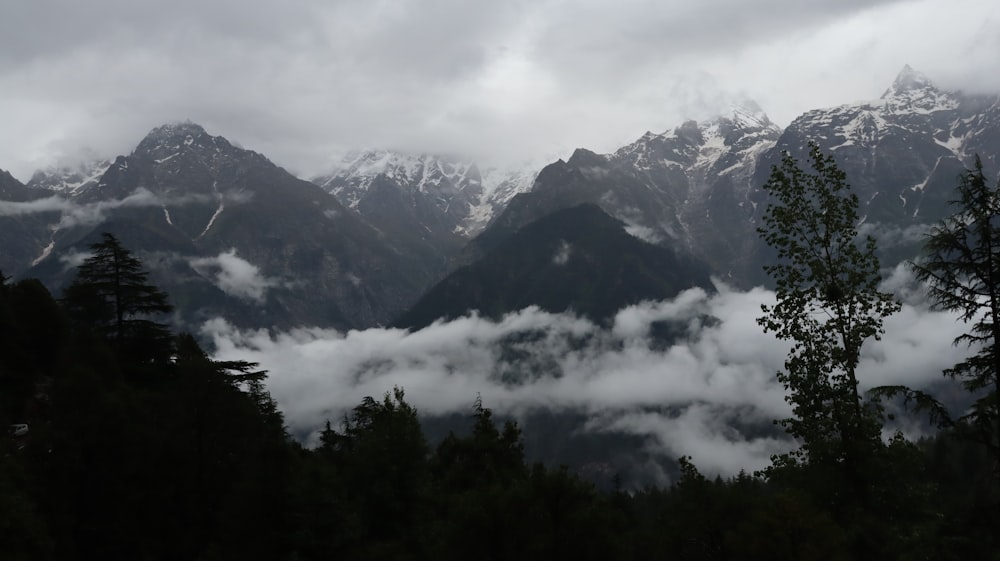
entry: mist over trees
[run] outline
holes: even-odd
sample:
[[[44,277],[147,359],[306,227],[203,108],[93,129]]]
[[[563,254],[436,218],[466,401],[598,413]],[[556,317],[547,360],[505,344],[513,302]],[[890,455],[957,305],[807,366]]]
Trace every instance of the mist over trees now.
[[[680,477],[668,488],[598,488],[565,467],[534,464],[525,456],[521,428],[512,421],[498,421],[487,405],[472,395],[466,427],[430,442],[403,388],[362,400],[344,419],[330,419],[312,450],[290,437],[281,413],[266,389],[266,373],[250,362],[213,360],[190,334],[171,334],[162,318],[170,309],[168,295],[149,284],[141,263],[111,234],[103,237],[59,301],[34,279],[11,283],[0,275],[0,415],[11,428],[0,444],[0,559],[466,559],[472,556],[503,559],[996,559],[999,495],[988,441],[955,438],[995,419],[996,389],[976,380],[996,381],[993,363],[957,372],[978,399],[973,414],[932,438],[912,443],[898,434],[885,437],[884,408],[858,391],[858,354],[864,341],[879,335],[882,321],[897,305],[878,289],[878,266],[871,242],[857,245],[856,203],[832,159],[813,150],[810,173],[786,158],[767,185],[776,198],[762,229],[782,260],[769,269],[779,283],[779,304],[764,310],[763,327],[795,343],[781,378],[795,412],[781,423],[802,448],[775,458],[771,468],[726,479],[705,477],[690,458],[679,458]],[[984,251],[964,265],[945,254],[939,271],[960,271],[961,288],[992,251]],[[994,343],[978,329],[993,327],[992,317],[978,312],[970,336]],[[956,286],[932,284],[943,307]],[[993,290],[999,281],[987,274],[980,289]],[[996,210],[988,209],[987,223],[995,224]],[[961,184],[977,184],[974,171]]]

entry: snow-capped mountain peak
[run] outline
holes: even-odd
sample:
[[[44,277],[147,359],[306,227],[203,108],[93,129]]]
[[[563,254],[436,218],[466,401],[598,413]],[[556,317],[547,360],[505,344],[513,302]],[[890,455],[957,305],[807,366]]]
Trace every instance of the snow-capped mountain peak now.
[[[431,214],[438,215],[439,223],[432,226],[424,224],[432,230],[442,230],[465,237],[478,233],[499,209],[517,193],[529,190],[538,168],[527,171],[520,169],[481,168],[477,163],[468,159],[430,154],[416,154],[384,150],[368,150],[350,153],[335,163],[328,174],[314,178],[313,182],[337,197],[345,205],[365,215],[380,212],[378,207],[387,203],[385,188],[391,188],[397,197],[403,197],[425,221]]]
[[[788,128],[794,131],[822,131],[823,138],[830,140],[820,143],[825,149],[834,150],[852,146],[871,149],[888,135],[896,134],[900,131],[940,139],[939,144],[946,146],[958,156],[962,151],[958,138],[963,135],[953,129],[960,124],[958,110],[962,102],[961,94],[938,89],[926,76],[906,65],[880,99],[809,111],[798,117]]]
[[[734,158],[752,157],[772,145],[781,132],[781,128],[774,124],[757,104],[751,100],[742,100],[730,105],[727,111],[711,119],[701,122],[691,120],[661,134],[647,132],[635,142],[620,149],[607,157],[613,160],[628,161],[638,169],[650,170],[655,168],[670,167],[687,170],[715,168],[720,161]],[[730,168],[736,162],[729,162],[723,167]]]
[[[728,114],[720,118],[729,118],[735,124],[742,127],[747,128],[775,129],[780,131],[780,128],[775,125],[759,105],[754,100],[746,99],[735,103],[730,104]]]
[[[948,205],[955,179],[963,169],[971,164],[975,153],[989,160],[996,153],[990,124],[1000,113],[991,106],[997,98],[990,96],[977,96],[939,89],[928,77],[906,65],[880,99],[809,111],[791,123],[777,147],[799,155],[809,141],[817,143],[821,150],[833,154],[846,169],[849,182],[861,200],[861,207],[868,224],[899,220],[900,215],[917,222],[940,217]],[[894,177],[892,182],[883,181],[888,176]]]
[[[367,189],[374,178],[381,176],[402,182],[416,189],[420,192],[425,192],[445,182],[456,184],[478,184],[481,180],[477,166],[472,162],[454,158],[424,154],[411,154],[382,150],[372,150],[352,153],[336,164],[328,175],[318,178],[314,182],[325,188],[331,187],[338,179],[365,178],[357,185],[363,189]]]
[[[207,134],[204,128],[197,124],[189,121],[168,123],[152,129],[140,143],[140,147],[144,145],[146,148],[171,145],[179,139],[185,144],[190,145],[196,139]]]
[[[247,158],[260,161],[267,161],[264,157],[253,151],[243,149],[229,142],[226,138],[209,134],[199,125],[189,121],[166,124],[152,129],[136,147],[131,156],[152,160],[155,165],[160,166],[183,156],[193,156],[196,160],[210,166],[220,158],[233,158],[242,159]]]
[[[111,159],[99,157],[92,152],[87,152],[86,157],[70,162],[58,163],[41,170],[36,171],[27,184],[29,187],[42,188],[56,192],[65,196],[74,197],[83,193],[99,183],[101,177],[111,165]]]
[[[883,93],[882,98],[884,98],[904,92],[912,90],[918,90],[933,86],[931,80],[924,74],[915,70],[907,64],[903,68],[897,76],[892,85]]]
[[[883,94],[880,99],[886,111],[892,113],[917,113],[926,114],[957,109],[959,101],[953,93],[940,90],[926,76],[906,65],[897,76],[893,83]]]

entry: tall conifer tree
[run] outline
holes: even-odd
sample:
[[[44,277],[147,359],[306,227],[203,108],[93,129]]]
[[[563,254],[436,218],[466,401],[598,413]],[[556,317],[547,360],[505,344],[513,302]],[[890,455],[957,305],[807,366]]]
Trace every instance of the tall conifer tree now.
[[[155,321],[155,317],[172,311],[166,293],[148,282],[148,274],[140,261],[112,234],[105,232],[102,236],[102,240],[90,246],[92,253],[78,269],[76,277],[64,292],[62,300],[72,318],[77,322],[91,327],[108,340],[124,359],[131,362],[156,362],[168,360],[172,349],[172,336],[166,324]]]
[[[973,169],[963,173],[957,188],[959,198],[952,202],[956,211],[932,229],[926,242],[926,260],[913,265],[917,277],[928,284],[930,293],[938,308],[959,312],[963,321],[971,325],[968,331],[956,339],[955,344],[967,344],[975,353],[944,373],[957,379],[977,398],[968,414],[962,419],[971,428],[975,439],[988,447],[994,459],[994,470],[1000,469],[1000,409],[997,392],[1000,387],[1000,182],[992,188],[984,174],[982,163],[977,155]]]

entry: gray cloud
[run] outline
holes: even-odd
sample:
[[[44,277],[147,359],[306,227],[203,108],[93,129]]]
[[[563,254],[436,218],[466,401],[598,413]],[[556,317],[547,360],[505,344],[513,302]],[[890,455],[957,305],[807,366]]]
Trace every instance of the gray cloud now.
[[[224,292],[236,297],[261,303],[265,302],[267,290],[280,284],[278,280],[262,275],[258,267],[238,256],[234,248],[213,257],[195,258],[190,261],[191,266],[199,273],[212,279],[214,284]]]
[[[86,260],[93,256],[93,253],[88,251],[86,252],[82,252],[66,253],[59,256],[59,260],[64,266],[64,271],[69,269],[76,268],[83,264]]]
[[[766,465],[771,454],[789,447],[787,440],[741,434],[736,426],[759,426],[790,415],[783,391],[773,375],[782,367],[788,345],[762,333],[755,320],[763,303],[773,301],[773,293],[760,289],[742,293],[722,287],[716,295],[692,288],[675,299],[623,308],[608,330],[568,314],[548,314],[532,307],[494,322],[472,315],[411,333],[391,328],[344,332],[303,328],[281,333],[238,330],[220,319],[206,323],[202,332],[214,340],[217,358],[256,361],[271,372],[268,385],[296,432],[318,430],[327,419],[335,420],[368,395],[378,396],[398,385],[406,389],[408,400],[424,413],[434,415],[465,411],[478,393],[486,405],[502,413],[518,416],[541,410],[583,412],[591,419],[584,430],[642,435],[652,439],[652,452],[671,459],[689,453],[702,470],[729,474]],[[953,316],[910,304],[888,321],[884,338],[865,347],[862,365],[865,387],[895,382],[923,388],[940,381],[942,369],[955,363],[964,351],[950,344],[961,328]],[[652,326],[666,322],[678,339],[667,345],[653,336]]]
[[[692,2],[523,0],[508,2],[309,0],[256,2],[252,7],[230,0],[173,2],[169,9],[144,2],[47,0],[6,5],[0,25],[0,118],[6,133],[0,141],[0,166],[21,178],[88,143],[104,155],[127,153],[150,127],[187,117],[306,176],[324,171],[334,155],[355,148],[375,147],[456,152],[519,160],[565,156],[577,145],[608,152],[649,130],[666,130],[688,117],[702,118],[743,95],[757,99],[778,123],[785,123],[805,109],[878,96],[906,62],[950,87],[1000,90],[1000,75],[988,72],[1000,47],[998,6],[987,0],[921,0],[826,2],[789,0]]]
[[[110,212],[120,208],[130,208],[186,204],[211,200],[208,196],[191,195],[182,197],[161,197],[144,188],[140,187],[123,199],[113,199],[81,204],[74,200],[57,195],[50,197],[23,202],[0,201],[0,216],[16,216],[41,213],[57,212],[61,215],[59,221],[51,227],[55,229],[67,228],[82,225],[95,225],[104,220]]]

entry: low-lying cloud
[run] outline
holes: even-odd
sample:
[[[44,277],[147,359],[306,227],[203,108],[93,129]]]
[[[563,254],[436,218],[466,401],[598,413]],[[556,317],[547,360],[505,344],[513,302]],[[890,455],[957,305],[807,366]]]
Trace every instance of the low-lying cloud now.
[[[774,294],[761,288],[739,293],[720,284],[717,294],[691,288],[672,300],[644,303],[621,310],[609,329],[572,315],[547,313],[532,306],[494,322],[474,315],[432,325],[416,332],[384,328],[346,332],[306,327],[276,334],[263,330],[239,330],[220,318],[204,324],[203,333],[213,339],[218,360],[253,360],[271,372],[268,385],[295,433],[310,432],[338,419],[367,395],[380,396],[395,386],[404,387],[409,401],[425,415],[465,414],[477,394],[496,412],[521,417],[536,412],[585,413],[589,420],[580,430],[644,436],[652,452],[669,459],[688,454],[706,472],[728,474],[765,467],[771,455],[792,445],[786,438],[746,428],[762,426],[790,414],[784,390],[774,377],[783,364],[789,345],[763,333],[756,323],[761,304],[773,302]],[[865,345],[861,368],[863,386],[903,383],[920,388],[941,381],[941,370],[959,361],[965,350],[951,345],[963,327],[952,315],[909,304],[887,321],[884,339]]]
[[[211,200],[209,196],[190,195],[182,197],[161,197],[144,188],[140,187],[124,198],[106,200],[90,203],[83,203],[57,195],[25,202],[0,201],[0,216],[21,216],[46,213],[59,213],[60,217],[57,223],[52,226],[55,230],[79,226],[93,226],[103,221],[112,211],[122,208],[129,208],[171,206]]]
[[[194,258],[190,262],[191,266],[199,273],[211,279],[215,285],[227,294],[243,299],[261,303],[265,302],[267,290],[280,284],[278,280],[261,275],[259,267],[238,256],[234,248],[213,257]]]

